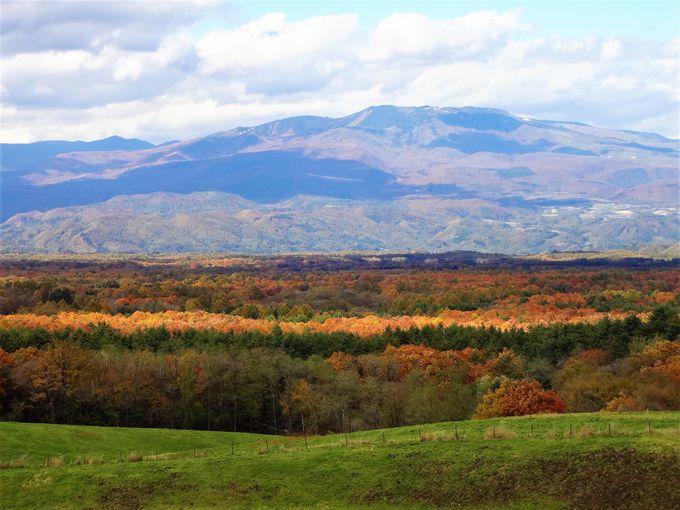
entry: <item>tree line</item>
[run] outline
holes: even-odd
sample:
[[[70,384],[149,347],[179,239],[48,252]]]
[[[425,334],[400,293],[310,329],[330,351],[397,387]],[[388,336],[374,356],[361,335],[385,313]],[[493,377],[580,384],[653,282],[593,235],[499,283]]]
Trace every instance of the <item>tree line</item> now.
[[[323,433],[490,416],[569,411],[657,409],[680,409],[680,325],[676,309],[661,306],[644,322],[633,316],[619,321],[603,320],[594,324],[556,325],[504,332],[495,328],[439,327],[388,331],[365,339],[346,333],[320,334],[286,334],[282,333],[193,331],[173,333],[158,327],[125,335],[105,325],[87,330],[54,331],[23,329],[0,329],[0,419],[124,426],[187,428],[285,433]]]
[[[339,432],[481,417],[506,416],[569,411],[680,410],[680,341],[658,340],[619,360],[603,349],[582,350],[549,372],[550,390],[532,376],[527,363],[508,349],[495,354],[472,348],[444,351],[419,345],[389,347],[379,354],[352,355],[336,351],[328,360],[315,356],[308,359],[296,359],[281,351],[259,348],[209,353],[188,349],[173,353],[112,349],[88,350],[68,342],[56,342],[47,349],[23,348],[11,353],[0,349],[0,420],[119,426],[183,428],[289,434]]]
[[[551,324],[535,326],[527,329],[513,328],[505,330],[494,327],[479,327],[455,325],[414,327],[406,329],[388,328],[378,334],[363,336],[344,331],[328,333],[306,330],[300,333],[282,331],[276,324],[270,333],[257,330],[243,331],[220,331],[208,329],[190,329],[183,331],[171,331],[162,326],[139,329],[128,334],[123,333],[104,323],[85,328],[57,330],[20,327],[0,328],[0,347],[9,352],[26,347],[46,348],[57,341],[66,341],[85,348],[95,350],[112,347],[130,350],[148,350],[152,352],[174,352],[184,349],[203,351],[262,348],[280,350],[295,358],[328,357],[337,351],[356,355],[381,352],[389,345],[395,346],[419,344],[443,350],[471,347],[496,352],[507,347],[528,360],[544,360],[552,365],[557,365],[577,350],[600,348],[621,357],[629,353],[631,345],[648,342],[655,338],[676,339],[680,334],[680,318],[676,306],[658,306],[644,322],[634,314],[620,320],[613,320],[606,317],[594,323]]]
[[[366,313],[390,315],[432,315],[448,311],[496,310],[503,315],[532,315],[552,309],[575,312],[645,312],[658,304],[679,299],[680,271],[671,266],[638,271],[604,268],[586,270],[563,269],[528,272],[492,269],[450,271],[434,270],[404,270],[285,271],[233,272],[226,274],[195,274],[183,266],[173,271],[150,268],[81,268],[62,271],[37,273],[28,266],[5,275],[0,262],[0,314],[26,313],[53,314],[59,311],[75,311],[130,314],[136,311],[204,311],[237,315],[248,318],[297,321],[311,320],[326,316],[360,316]]]

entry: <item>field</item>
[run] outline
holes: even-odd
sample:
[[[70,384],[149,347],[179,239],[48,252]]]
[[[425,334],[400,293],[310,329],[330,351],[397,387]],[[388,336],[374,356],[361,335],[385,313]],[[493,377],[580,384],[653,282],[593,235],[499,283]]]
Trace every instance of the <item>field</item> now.
[[[453,422],[321,436],[289,437],[221,432],[113,428],[0,422],[0,462],[6,467],[0,470],[0,508],[102,508],[106,509],[173,508],[425,508],[433,507],[526,509],[531,508],[678,508],[680,499],[680,412],[596,413],[534,416]],[[7,467],[14,462],[23,467]]]
[[[293,508],[645,509],[680,508],[680,261],[644,258],[520,259],[467,252],[446,254],[359,254],[256,257],[0,258],[0,509]]]

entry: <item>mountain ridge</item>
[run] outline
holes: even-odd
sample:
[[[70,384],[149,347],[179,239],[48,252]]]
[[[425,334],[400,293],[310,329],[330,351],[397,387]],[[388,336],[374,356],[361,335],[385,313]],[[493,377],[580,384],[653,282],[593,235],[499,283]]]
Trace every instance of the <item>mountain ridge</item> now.
[[[52,140],[23,143],[0,143],[0,170],[19,170],[49,159],[63,153],[97,151],[128,150],[136,150],[155,147],[149,142],[135,138],[124,138],[117,135],[113,135],[105,138],[88,141],[77,140],[73,141],[57,140]]]
[[[502,253],[531,253],[553,249],[626,249],[654,243],[677,244],[678,142],[659,135],[599,128],[580,123],[531,119],[493,108],[403,107],[380,105],[339,118],[306,116],[290,117],[251,127],[240,127],[190,140],[154,145],[139,140],[105,139],[115,149],[57,153],[51,159],[8,171],[3,162],[1,249],[69,251],[88,229],[87,216],[100,214],[102,204],[117,197],[130,197],[128,205],[143,209],[144,197],[165,197],[167,210],[177,207],[176,193],[204,200],[202,193],[216,192],[224,200],[238,195],[249,203],[243,210],[258,210],[259,222],[272,222],[263,211],[281,206],[296,219],[287,228],[292,238],[289,250],[312,249],[315,237],[324,251],[338,248],[324,237],[323,229],[340,229],[338,224],[300,215],[305,208],[302,202],[293,213],[281,204],[298,196],[326,201],[341,200],[350,209],[362,203],[369,211],[379,206],[395,218],[364,239],[358,232],[343,239],[361,249],[419,249],[417,243],[428,249],[458,249],[499,248]],[[490,221],[503,221],[525,231],[533,225],[541,235],[524,246],[520,240],[489,229]],[[275,243],[286,245],[286,235],[272,236],[263,230],[263,242],[251,240],[252,252],[272,250]],[[225,225],[211,223],[213,231],[226,240],[230,228],[259,230],[260,226],[225,219]],[[32,211],[48,212],[57,208],[68,216],[68,236],[49,214],[24,216]],[[429,200],[448,205],[433,209],[430,220],[413,213]],[[157,209],[155,219],[178,236],[190,234],[164,220]],[[111,249],[104,240],[85,245],[95,251]],[[135,237],[134,228],[128,219],[117,228]],[[452,236],[442,235],[458,221],[464,231]],[[416,245],[397,234],[400,227],[410,231]],[[297,240],[296,228],[309,233],[310,242]],[[573,218],[567,223],[550,220],[568,212]],[[32,239],[53,237],[52,241],[39,247]],[[489,243],[476,231],[500,238]],[[419,230],[438,237],[436,242],[418,234]],[[134,244],[136,250],[144,250],[143,239]],[[214,211],[224,214],[223,207],[216,203]],[[229,250],[230,243],[222,245],[213,248]],[[201,250],[201,242],[186,245]]]

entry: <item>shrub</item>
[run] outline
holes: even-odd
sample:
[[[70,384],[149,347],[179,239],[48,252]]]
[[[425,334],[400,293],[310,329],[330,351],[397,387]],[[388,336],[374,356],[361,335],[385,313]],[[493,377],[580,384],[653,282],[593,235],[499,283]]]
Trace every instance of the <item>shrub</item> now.
[[[450,437],[442,434],[440,433],[426,432],[420,434],[420,441],[424,442],[429,441],[441,441],[448,440],[451,438]]]
[[[517,437],[517,434],[508,428],[502,425],[500,426],[493,426],[488,428],[485,433],[485,439],[513,439]]]
[[[484,396],[482,401],[477,408],[473,418],[487,418],[503,416],[520,416],[533,414],[560,413],[564,411],[565,405],[561,398],[553,391],[543,389],[538,381],[504,379],[498,389],[488,391]]]
[[[127,461],[130,462],[139,462],[143,460],[144,459],[143,455],[136,452],[130,452],[127,457]]]
[[[606,412],[616,412],[639,411],[644,410],[645,406],[641,404],[638,400],[622,392],[616,396],[616,397],[609,401],[603,409]]]
[[[589,425],[585,425],[577,432],[577,436],[583,438],[587,438],[592,437],[595,433],[596,432],[594,428],[593,427]]]
[[[80,456],[76,458],[74,464],[79,465],[86,465],[103,464],[103,456],[85,456]]]
[[[0,469],[15,468],[23,468],[28,467],[29,464],[26,455],[21,456],[10,460],[6,462],[0,462]]]
[[[48,467],[59,467],[64,465],[65,461],[63,457],[48,457],[45,462],[45,466]]]

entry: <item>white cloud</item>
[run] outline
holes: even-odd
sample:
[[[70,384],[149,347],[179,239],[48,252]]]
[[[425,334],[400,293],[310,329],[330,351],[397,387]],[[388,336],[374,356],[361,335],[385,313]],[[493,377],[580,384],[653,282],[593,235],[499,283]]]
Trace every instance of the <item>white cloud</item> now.
[[[351,44],[351,36],[355,33],[358,23],[357,17],[353,15],[344,15],[317,17],[311,17],[299,22],[289,22],[284,13],[271,13],[257,20],[231,30],[214,30],[197,42],[197,52],[201,60],[201,71],[206,74],[211,74],[219,71],[240,72],[285,64],[294,65],[296,61],[313,59],[322,65],[329,55],[341,53],[343,45]]]
[[[615,59],[621,55],[621,46],[620,41],[614,39],[603,42],[601,50],[601,57],[606,60]]]
[[[363,59],[369,61],[384,61],[398,58],[425,59],[461,57],[469,56],[490,48],[497,40],[506,38],[512,33],[525,28],[519,21],[520,10],[514,10],[504,13],[490,11],[482,11],[471,13],[461,17],[446,20],[432,19],[420,13],[395,13],[381,20],[372,32],[365,49],[359,54]]]
[[[201,19],[205,16],[228,8],[215,0],[182,0],[168,1],[156,0],[134,1],[86,0],[3,0],[0,21],[1,34],[0,45],[3,57],[20,52],[86,50],[97,51],[106,46],[115,46],[126,51],[153,51],[165,35]]]
[[[318,16],[295,21],[275,12],[253,21],[192,36],[167,5],[186,15],[188,3],[149,2],[134,21],[128,3],[116,14],[106,1],[100,13],[79,16],[69,7],[53,21],[46,14],[33,12],[23,21],[15,15],[3,21],[3,38],[13,36],[11,50],[0,61],[2,109],[1,141],[24,141],[40,139],[91,139],[117,134],[158,141],[191,137],[297,114],[342,115],[376,104],[460,106],[464,105],[498,107],[531,117],[576,120],[609,127],[651,130],[678,137],[679,68],[677,39],[663,43],[594,37],[566,38],[535,36],[522,20],[521,11],[482,11],[451,19],[433,19],[418,13],[394,13],[367,30],[355,15]],[[101,29],[71,39],[69,43],[16,41],[73,22],[86,22]],[[132,44],[135,34],[148,25],[151,44]],[[147,21],[156,16],[168,25]],[[217,6],[200,4],[197,11]],[[105,13],[113,19],[101,21]]]
[[[139,56],[135,55],[124,58],[119,62],[118,62],[113,75],[115,81],[132,80],[139,79],[144,71],[144,64],[142,60]]]

